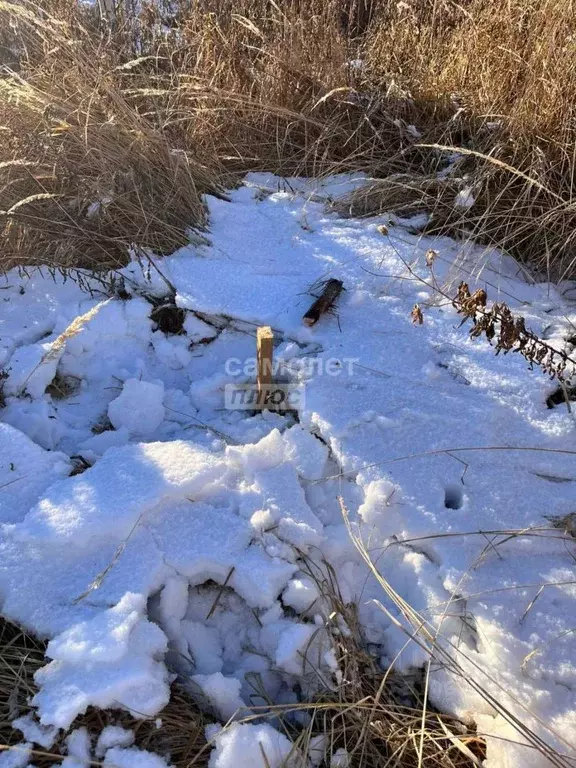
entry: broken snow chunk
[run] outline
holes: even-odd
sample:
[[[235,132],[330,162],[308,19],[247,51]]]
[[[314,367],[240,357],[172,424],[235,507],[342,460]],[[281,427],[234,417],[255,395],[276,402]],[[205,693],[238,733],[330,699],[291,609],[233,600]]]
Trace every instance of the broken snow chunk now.
[[[325,734],[320,734],[309,738],[308,755],[311,765],[315,768],[323,762],[324,760],[329,743],[329,737]]]
[[[122,392],[118,397],[111,401],[108,407],[108,415],[113,426],[117,429],[124,427],[133,435],[146,436],[153,434],[164,420],[165,412],[163,404],[164,394],[164,384],[147,382],[132,378],[125,381]]]
[[[38,400],[28,401],[20,399],[11,401],[2,411],[2,420],[25,434],[33,441],[47,450],[54,450],[61,439],[65,430],[63,426],[56,417],[56,411],[53,405],[45,400]]]
[[[29,763],[32,752],[32,743],[25,742],[20,744],[9,747],[3,750],[0,754],[0,768],[25,768]]]
[[[80,727],[69,734],[66,739],[66,744],[68,752],[68,763],[71,768],[84,768],[91,762],[91,743],[89,734],[86,727]]]
[[[469,185],[460,190],[457,194],[455,198],[454,203],[455,207],[463,209],[468,209],[474,206],[476,200],[473,194],[472,188]]]
[[[172,336],[168,337],[160,331],[153,333],[151,341],[159,361],[168,368],[175,370],[179,370],[186,367],[191,361],[193,356],[188,347],[188,341],[185,336]]]
[[[319,480],[325,475],[325,467],[328,456],[327,446],[317,438],[298,424],[283,432],[283,439],[286,445],[286,459],[293,464],[299,476],[307,480]]]
[[[128,710],[134,717],[141,718],[155,716],[169,701],[168,675],[164,666],[146,654],[139,653],[135,643],[128,656],[113,664],[88,666],[75,665],[54,661],[36,673],[35,680],[40,689],[33,699],[33,704],[37,707],[42,721],[66,730],[78,715],[84,714],[90,705],[103,709],[118,707]]]
[[[368,483],[365,490],[365,498],[358,512],[365,524],[376,527],[381,532],[386,535],[391,536],[402,531],[404,524],[398,512],[398,504],[401,500],[400,492],[397,486],[387,480],[378,480]]]
[[[102,758],[108,750],[114,747],[119,747],[124,748],[132,746],[135,740],[135,736],[132,730],[110,725],[105,727],[101,732],[98,738],[95,750],[95,754],[97,758]]]
[[[348,752],[344,748],[340,748],[335,751],[331,757],[330,764],[330,768],[349,768],[350,764],[350,758]]]
[[[289,673],[296,675],[302,675],[305,667],[308,649],[312,640],[313,636],[317,630],[315,626],[304,624],[295,624],[281,634],[279,640],[275,656],[275,660],[278,667]]]
[[[107,750],[103,765],[106,768],[165,768],[169,765],[165,759],[158,755],[151,752],[133,747],[125,749],[116,747]]]
[[[40,724],[31,713],[14,720],[12,724],[13,728],[19,730],[23,735],[26,741],[35,743],[47,749],[52,748],[58,733],[58,728],[53,726]]]
[[[78,447],[80,454],[87,459],[95,458],[96,459],[102,456],[109,448],[122,446],[128,443],[130,439],[130,432],[123,426],[120,430],[107,430],[99,434],[94,435],[82,442]]]
[[[9,363],[9,375],[4,384],[4,391],[6,395],[20,395],[26,392],[34,399],[41,399],[48,386],[54,378],[58,362],[64,350],[64,346],[55,352],[52,343],[46,342],[18,348],[12,356]]]
[[[250,607],[257,608],[268,608],[276,599],[297,568],[293,563],[269,555],[259,544],[252,544],[243,554],[231,577],[229,584],[238,594],[244,598]]]
[[[304,549],[312,545],[318,545],[321,541],[323,526],[307,504],[304,493],[293,467],[287,463],[256,475],[256,485],[262,496],[261,508],[270,510],[272,516],[278,521],[276,533],[278,537],[297,547]]]
[[[301,576],[302,577],[292,579],[288,585],[282,596],[283,603],[293,608],[297,613],[301,614],[312,607],[320,596],[319,588],[309,577]]]
[[[245,708],[245,704],[240,695],[241,681],[235,677],[226,677],[219,672],[209,675],[196,674],[190,678],[193,682],[200,690],[208,703],[222,720],[227,721],[239,713]]]
[[[203,623],[184,619],[182,623],[182,630],[191,656],[196,670],[199,674],[210,675],[221,671],[223,666],[222,655],[223,651],[218,631],[212,627],[208,627]]]
[[[166,561],[188,580],[191,585],[201,584],[210,579],[222,584],[226,581],[253,607],[268,607],[280,592],[294,571],[293,567],[270,558],[258,547],[250,544],[254,531],[249,523],[226,510],[199,503],[187,503],[168,507],[156,516],[152,523],[156,541],[166,554]]]
[[[0,423],[0,487],[2,491],[0,495],[0,523],[20,522],[44,490],[57,480],[67,476],[71,467],[69,459],[63,453],[46,451],[27,437],[23,432],[7,424]]]
[[[53,484],[36,506],[31,509],[23,523],[14,528],[14,537],[18,540],[42,540],[73,544],[81,548],[92,546],[103,539],[122,540],[129,535],[140,518],[165,498],[182,498],[201,495],[205,487],[218,479],[225,469],[223,461],[195,444],[182,441],[173,441],[169,443],[153,443],[133,445],[110,449],[94,466],[82,474]]]
[[[169,696],[166,668],[156,658],[164,655],[167,649],[167,638],[158,626],[144,619],[145,603],[143,596],[127,593],[117,606],[99,614],[93,619],[70,628],[50,642],[47,654],[56,659],[36,673],[35,681],[41,687],[33,700],[42,722],[66,729],[77,715],[85,713],[90,704],[102,708],[124,706],[137,717],[153,716],[167,703]]]
[[[228,457],[239,460],[247,476],[250,477],[255,473],[264,471],[278,466],[286,458],[286,445],[281,434],[278,429],[273,429],[270,433],[255,444],[248,444],[240,446],[228,446],[226,452]]]
[[[126,655],[131,633],[145,611],[146,605],[142,595],[127,593],[116,606],[99,614],[90,621],[74,625],[49,642],[46,655],[53,660],[77,664],[108,663],[118,661]],[[163,640],[159,637],[158,650],[162,650]],[[150,624],[151,629],[157,625]]]
[[[188,312],[184,321],[183,327],[185,332],[191,341],[196,343],[213,339],[217,334],[217,330],[212,326],[201,320],[191,312]]]
[[[182,424],[188,424],[191,422],[195,422],[197,410],[192,404],[188,396],[178,389],[169,389],[165,391],[164,400],[164,405],[166,412],[166,420]]]
[[[288,738],[266,723],[256,725],[233,723],[229,727],[223,728],[217,733],[211,732],[214,743],[214,749],[209,760],[209,768],[237,768],[241,766],[249,766],[253,768],[294,768],[298,765],[304,765],[302,756],[294,749],[294,745]]]

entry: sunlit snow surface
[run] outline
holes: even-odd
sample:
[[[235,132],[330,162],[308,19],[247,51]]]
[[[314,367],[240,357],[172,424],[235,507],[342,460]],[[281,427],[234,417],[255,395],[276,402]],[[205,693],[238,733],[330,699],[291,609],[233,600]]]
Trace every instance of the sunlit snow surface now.
[[[426,655],[400,627],[412,631],[366,566],[347,531],[338,497],[343,496],[353,533],[362,539],[380,575],[418,612],[465,673],[547,743],[572,758],[576,729],[576,543],[548,522],[576,510],[576,461],[573,455],[518,448],[576,450],[574,420],[565,407],[547,409],[546,398],[555,386],[517,355],[496,357],[487,342],[470,339],[450,301],[435,298],[432,283],[454,290],[462,278],[523,314],[532,329],[560,347],[574,331],[576,312],[551,285],[530,283],[510,258],[447,239],[419,238],[385,217],[362,220],[338,218],[320,200],[349,189],[354,181],[338,177],[323,185],[254,174],[225,201],[210,199],[210,246],[188,247],[156,263],[187,313],[182,335],[164,335],[150,318],[152,307],[142,294],[163,296],[167,282],[135,261],[123,270],[131,299],[107,301],[55,361],[42,362],[46,349],[76,319],[107,297],[36,272],[26,279],[12,271],[0,286],[0,360],[8,375],[0,426],[0,591],[3,615],[50,640],[34,703],[41,725],[68,728],[88,706],[125,707],[138,716],[154,716],[166,704],[175,672],[221,721],[264,703],[255,680],[276,703],[295,701],[295,681],[304,695],[337,680],[324,627],[330,609],[304,571],[302,557],[333,565],[344,599],[357,602],[364,631],[383,662],[406,669],[424,664]],[[488,766],[528,768],[548,765],[541,753],[517,744],[522,738],[464,681],[432,663],[429,696],[438,707],[475,721],[488,738]],[[298,419],[224,409],[225,385],[249,379],[257,324],[274,327],[277,359],[303,396]],[[212,765],[227,768],[260,753],[256,742],[266,743],[278,766],[291,749],[285,737],[265,725],[240,725],[216,734]],[[307,329],[301,320],[312,299],[306,291],[331,276],[345,283],[337,314]],[[110,733],[99,755],[117,765],[164,765]],[[55,372],[72,387],[63,399],[43,392]],[[92,466],[80,474],[67,476],[80,455]],[[414,327],[409,314],[418,302],[425,324]],[[424,259],[429,247],[437,251],[432,272]]]

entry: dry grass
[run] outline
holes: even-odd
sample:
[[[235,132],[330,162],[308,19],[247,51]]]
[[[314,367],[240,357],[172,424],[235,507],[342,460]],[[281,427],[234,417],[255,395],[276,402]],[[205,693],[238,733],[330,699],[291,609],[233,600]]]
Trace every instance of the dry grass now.
[[[69,10],[67,21],[33,12],[24,7],[0,1],[0,27],[14,26],[21,55],[20,70],[0,78],[0,123],[3,139],[0,167],[0,205],[1,247],[7,266],[21,263],[94,268],[120,265],[127,261],[127,248],[133,244],[167,253],[186,242],[185,227],[203,228],[206,216],[200,194],[217,190],[213,175],[198,153],[192,153],[170,143],[153,119],[141,113],[138,103],[124,92],[125,81],[117,68],[121,60],[114,46],[89,26],[81,26],[82,12]]]
[[[469,0],[459,5],[443,0],[394,4],[383,0],[287,2],[206,0],[193,6],[176,2],[171,16],[161,4],[146,4],[137,18],[130,3],[118,2],[114,30],[102,27],[88,8],[70,0],[46,3],[51,15],[38,13],[34,5],[11,5],[2,0],[0,57],[18,73],[1,78],[0,124],[4,137],[0,160],[1,243],[5,267],[20,263],[94,267],[125,263],[130,244],[166,254],[186,241],[188,227],[205,225],[201,196],[251,169],[319,175],[341,170],[361,170],[383,179],[352,208],[367,214],[395,207],[433,211],[428,230],[465,234],[506,248],[556,279],[573,274],[575,218],[573,202],[576,72],[576,46],[572,38],[573,3],[560,0]],[[453,206],[458,189],[470,186],[477,203],[466,211]],[[465,149],[447,171],[449,150],[438,147]],[[443,167],[445,180],[435,178]]]
[[[479,765],[486,756],[484,740],[478,735],[474,726],[466,725],[454,718],[438,711],[428,702],[424,669],[417,670],[411,675],[397,673],[393,665],[383,674],[377,655],[371,652],[358,619],[356,605],[344,602],[338,586],[337,575],[328,563],[318,565],[304,557],[304,572],[316,583],[324,603],[325,628],[331,638],[342,679],[336,690],[324,690],[310,705],[304,704],[299,708],[311,717],[308,727],[293,736],[296,747],[306,754],[318,734],[324,737],[320,750],[327,764],[332,754],[343,748],[348,753],[350,768],[423,768],[435,766],[450,768],[471,768]]]
[[[1,245],[3,265],[48,263],[63,266],[105,267],[126,262],[130,244],[166,254],[186,241],[189,227],[202,228],[206,221],[200,194],[217,190],[250,169],[317,176],[340,170],[360,170],[381,181],[352,208],[367,214],[391,208],[431,210],[430,231],[447,231],[503,246],[556,280],[574,274],[576,218],[573,206],[576,74],[576,45],[572,36],[573,0],[430,0],[395,3],[379,0],[315,0],[277,4],[263,0],[173,2],[171,14],[163,3],[144,3],[138,17],[133,4],[118,0],[114,29],[98,23],[94,10],[73,0],[43,3],[50,15],[25,2],[14,6],[2,0],[0,7],[0,61],[5,64],[0,105],[0,207]],[[469,210],[453,206],[457,190],[471,186],[476,202]]]

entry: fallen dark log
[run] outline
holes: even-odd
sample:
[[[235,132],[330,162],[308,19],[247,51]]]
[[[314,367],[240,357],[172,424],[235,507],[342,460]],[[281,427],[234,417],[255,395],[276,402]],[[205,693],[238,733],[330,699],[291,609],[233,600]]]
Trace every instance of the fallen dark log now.
[[[321,295],[315,301],[303,317],[303,323],[307,326],[312,326],[316,324],[322,315],[332,310],[336,302],[344,288],[342,281],[335,279],[328,279],[325,284]]]

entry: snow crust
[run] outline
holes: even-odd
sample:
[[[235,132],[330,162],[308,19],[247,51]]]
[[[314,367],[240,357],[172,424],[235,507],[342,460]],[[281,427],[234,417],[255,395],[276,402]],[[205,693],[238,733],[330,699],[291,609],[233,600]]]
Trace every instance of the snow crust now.
[[[414,236],[394,216],[363,220],[337,218],[321,201],[359,182],[339,176],[320,185],[253,174],[226,201],[210,199],[211,245],[186,247],[156,264],[176,290],[176,297],[166,297],[166,282],[134,260],[123,272],[130,300],[111,299],[53,359],[42,360],[53,339],[103,298],[59,277],[7,275],[0,329],[0,364],[7,374],[0,418],[0,594],[2,614],[48,640],[47,663],[36,675],[35,712],[13,722],[25,739],[22,756],[33,742],[46,748],[90,706],[127,709],[136,717],[153,717],[167,704],[175,670],[201,704],[223,722],[251,707],[304,699],[323,685],[343,685],[327,629],[332,609],[306,564],[331,564],[343,601],[356,603],[364,634],[379,662],[409,672],[428,661],[424,651],[406,638],[414,630],[369,570],[349,533],[366,547],[381,578],[417,611],[442,648],[460,666],[460,675],[437,663],[431,666],[430,695],[435,706],[477,723],[488,742],[487,768],[546,768],[548,761],[468,684],[472,680],[549,745],[573,759],[576,728],[576,571],[573,539],[550,522],[576,510],[574,456],[545,450],[576,450],[574,420],[565,407],[549,409],[545,400],[555,386],[516,355],[496,357],[487,342],[470,340],[450,302],[436,300],[434,285],[484,287],[491,300],[504,300],[551,344],[563,349],[576,321],[576,312],[554,286],[528,280],[510,257],[463,242]],[[274,327],[280,372],[305,394],[297,417],[225,409],[224,387],[253,380],[256,324]],[[213,734],[212,768],[262,764],[262,749],[271,767],[283,765],[293,744],[269,723],[234,723]],[[133,747],[133,734],[112,725],[100,734],[95,755],[107,765],[163,768],[167,760]],[[312,284],[331,276],[344,282],[338,318],[324,317],[313,329],[301,325]],[[164,334],[152,320],[147,294],[173,299],[186,314],[183,335]],[[89,736],[77,728],[68,738],[67,768],[81,768],[90,758]],[[77,382],[70,395],[60,399],[45,391],[55,375]],[[424,309],[424,325],[412,326],[409,313],[416,302]],[[335,768],[348,765],[349,756],[342,749],[327,757]],[[6,766],[21,766],[14,750],[0,757]],[[70,476],[79,456],[90,466]],[[431,269],[424,255],[431,248],[437,253]]]

